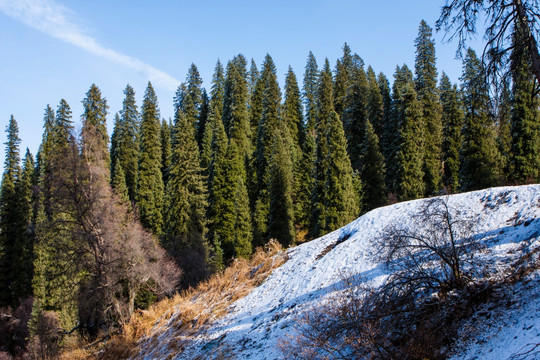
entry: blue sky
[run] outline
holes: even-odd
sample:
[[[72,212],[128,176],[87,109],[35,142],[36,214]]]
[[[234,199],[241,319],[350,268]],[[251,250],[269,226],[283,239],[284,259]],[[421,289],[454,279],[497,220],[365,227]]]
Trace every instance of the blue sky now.
[[[71,106],[76,126],[80,128],[81,102],[92,83],[96,83],[110,105],[109,128],[111,132],[114,114],[120,110],[125,86],[129,83],[135,88],[139,107],[147,82],[151,80],[157,93],[162,116],[168,118],[173,116],[172,101],[176,87],[184,80],[190,63],[196,64],[208,89],[215,64],[218,58],[224,63],[240,52],[260,65],[268,52],[276,63],[281,87],[287,69],[290,64],[301,82],[308,52],[312,50],[320,66],[327,56],[333,66],[341,54],[344,41],[378,72],[382,71],[391,81],[396,65],[405,63],[413,70],[415,52],[414,43],[420,21],[424,19],[433,27],[445,0],[389,0],[385,1],[333,0],[246,1],[242,0],[155,1],[55,0],[0,0],[0,127],[2,143],[5,142],[5,128],[12,113],[18,121],[22,140],[21,154],[28,146],[34,155],[41,140],[44,109],[48,103],[55,109],[61,98],[65,98]],[[434,32],[439,73],[444,70],[455,83],[461,74],[461,61],[455,59],[456,43],[443,43],[443,34]],[[0,155],[3,163],[5,149],[2,145]]]

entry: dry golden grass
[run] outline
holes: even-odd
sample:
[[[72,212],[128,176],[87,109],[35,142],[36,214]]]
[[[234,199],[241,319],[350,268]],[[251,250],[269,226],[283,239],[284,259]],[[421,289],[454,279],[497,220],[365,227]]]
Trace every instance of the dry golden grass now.
[[[114,336],[97,356],[101,359],[123,359],[136,355],[140,350],[139,346],[141,342],[152,345],[163,344],[166,340],[169,347],[181,351],[192,336],[202,330],[214,320],[226,314],[228,307],[235,301],[249,294],[251,290],[261,284],[270,274],[273,270],[281,265],[287,260],[285,252],[277,241],[273,240],[266,245],[265,249],[257,249],[250,260],[244,259],[237,259],[223,271],[214,275],[193,289],[188,290],[155,304],[148,311],[141,311],[134,315],[123,328],[121,334]],[[169,337],[165,340],[157,338],[166,328],[174,328],[176,337]]]

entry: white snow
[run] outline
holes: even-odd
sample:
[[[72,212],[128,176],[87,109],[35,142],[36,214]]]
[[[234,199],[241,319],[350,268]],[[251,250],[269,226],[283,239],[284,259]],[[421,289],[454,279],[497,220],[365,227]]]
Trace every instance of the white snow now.
[[[386,225],[396,222],[407,225],[426,200],[415,200],[377,209],[366,214],[346,226],[323,237],[288,250],[289,260],[271,274],[263,284],[232,305],[228,314],[204,332],[189,341],[183,352],[164,346],[142,345],[138,358],[153,359],[170,357],[176,359],[212,358],[213,350],[225,346],[231,349],[238,359],[270,360],[283,358],[278,346],[280,341],[295,334],[296,319],[315,305],[329,298],[348,276],[358,276],[376,286],[386,278],[385,267],[372,261],[373,243]],[[471,216],[478,216],[476,231],[486,235],[487,252],[481,256],[487,256],[493,269],[502,269],[525,252],[540,247],[540,184],[527,186],[496,188],[450,196],[448,200],[449,206]],[[457,355],[455,359],[508,359],[529,344],[540,342],[539,311],[540,307],[538,277],[532,276],[527,285],[523,285],[523,307],[517,302],[498,318],[491,318],[491,325],[477,334],[478,343],[470,344],[464,342],[461,346],[463,352]],[[164,328],[160,338],[168,339],[180,336],[175,332],[174,327]],[[351,236],[334,247],[332,246],[347,235]]]

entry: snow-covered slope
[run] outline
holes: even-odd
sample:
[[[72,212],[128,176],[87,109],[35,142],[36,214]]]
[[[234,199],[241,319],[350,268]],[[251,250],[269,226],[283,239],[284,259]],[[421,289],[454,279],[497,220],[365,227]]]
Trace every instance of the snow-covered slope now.
[[[239,359],[280,359],[282,355],[278,345],[282,339],[294,335],[296,319],[315,305],[326,299],[341,286],[344,279],[352,275],[359,275],[367,282],[376,285],[385,279],[385,268],[372,260],[373,242],[379,236],[384,227],[391,223],[408,224],[415,213],[425,204],[425,200],[416,200],[377,209],[368,213],[342,228],[318,239],[288,250],[289,260],[274,271],[266,281],[247,296],[235,302],[230,309],[229,313],[204,332],[192,339],[183,351],[165,346],[142,344],[138,358],[155,359],[168,357],[178,359],[211,358],[215,349],[227,347]],[[470,215],[478,216],[476,231],[489,237],[487,256],[491,257],[493,265],[502,267],[524,252],[531,251],[540,245],[540,185],[496,188],[450,196],[448,200],[449,206]],[[536,312],[527,311],[534,321],[514,323],[508,318],[507,336],[526,337],[520,340],[523,345],[540,341],[540,331],[538,317],[538,303],[529,302]],[[476,344],[468,350],[467,345],[463,345],[464,351],[469,351],[471,358],[484,358],[482,344]],[[173,327],[162,329],[161,340],[170,339],[180,336]],[[538,286],[532,286],[532,293],[538,298]],[[519,331],[522,326],[530,327],[526,332]],[[486,338],[483,344],[496,340]],[[532,284],[538,284],[538,280],[532,280]],[[506,357],[491,357],[501,359]]]

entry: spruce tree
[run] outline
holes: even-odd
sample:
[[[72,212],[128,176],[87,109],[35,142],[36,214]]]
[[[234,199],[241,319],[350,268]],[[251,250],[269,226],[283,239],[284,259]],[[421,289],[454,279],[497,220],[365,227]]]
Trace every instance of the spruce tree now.
[[[161,152],[162,156],[161,163],[161,172],[163,180],[164,186],[166,187],[169,178],[169,174],[168,174],[171,163],[172,146],[171,141],[171,128],[169,124],[162,118],[160,134],[161,140]]]
[[[177,103],[175,118],[175,128],[172,147],[171,164],[169,168],[169,179],[166,190],[165,233],[163,244],[168,251],[177,261],[184,272],[183,285],[188,286],[193,286],[208,275],[208,246],[205,238],[207,230],[206,218],[207,196],[206,180],[203,176],[203,172],[200,166],[200,161],[194,125],[190,119],[185,116]]]
[[[513,83],[513,99],[511,127],[512,140],[511,141],[511,179],[519,183],[535,182],[540,179],[540,120],[539,107],[540,103],[538,95],[536,93],[536,86],[531,69],[531,61],[528,52],[528,46],[515,46],[512,54],[511,65],[511,71]]]
[[[142,108],[142,116],[140,130],[140,147],[138,165],[137,201],[140,211],[140,219],[144,227],[159,235],[163,230],[163,218],[162,213],[163,205],[164,187],[161,172],[161,163],[162,159],[160,137],[160,120],[157,97],[150,82],[149,83],[144,96]]]
[[[497,142],[502,158],[503,156],[504,176],[507,179],[511,179],[512,165],[510,161],[511,153],[512,133],[511,135],[512,109],[513,105],[511,84],[508,78],[502,80],[501,90],[497,92],[496,105]]]
[[[306,128],[309,130],[314,130],[315,128],[317,111],[317,95],[319,79],[319,74],[317,62],[312,52],[310,51],[308,56],[303,83],[303,95],[306,117]]]
[[[90,131],[95,131],[99,137],[95,138],[103,148],[102,151],[96,152],[92,152],[92,154],[99,154],[104,156],[109,170],[110,170],[110,156],[108,151],[109,141],[109,137],[107,131],[106,117],[109,108],[107,104],[106,99],[102,97],[101,92],[95,84],[92,84],[89,90],[86,94],[86,98],[82,101],[84,109],[84,112],[82,116],[82,132],[87,131],[88,127],[93,129]],[[82,148],[87,148],[91,144],[85,144],[83,138]]]
[[[294,159],[298,159],[301,155],[301,147],[305,140],[305,130],[303,124],[303,111],[300,91],[296,77],[290,65],[285,80],[285,97],[283,109],[283,119],[286,124],[290,134],[293,148],[295,153],[292,155]]]
[[[444,165],[443,172],[443,184],[449,192],[457,191],[459,184],[460,153],[462,142],[462,137],[461,130],[463,126],[463,120],[464,116],[462,108],[461,97],[456,85],[452,85],[447,75],[443,73],[441,78],[440,87],[440,97],[443,110],[442,112],[443,132],[443,161]]]
[[[361,159],[366,123],[368,120],[368,111],[369,87],[363,67],[362,61],[357,61],[352,69],[347,70],[350,74],[346,95],[343,99],[343,124],[347,139],[349,156],[354,170],[359,172],[362,166]]]
[[[336,229],[349,222],[357,216],[359,211],[359,195],[355,190],[353,180],[353,172],[347,152],[347,144],[342,123],[334,109],[332,79],[327,60],[321,74],[318,92],[317,127],[316,146],[315,181],[312,198],[312,212],[313,236],[319,236]]]
[[[364,139],[362,146],[362,160],[361,179],[363,187],[363,210],[367,211],[387,204],[386,188],[385,181],[385,171],[384,158],[380,150],[379,143],[379,139],[369,119],[365,124]]]
[[[334,91],[333,95],[334,99],[334,108],[338,115],[342,116],[345,109],[347,100],[346,101],[347,94],[351,79],[353,75],[352,72],[354,67],[353,62],[353,56],[351,53],[351,49],[346,42],[343,47],[343,57],[337,61],[334,80]]]
[[[399,180],[398,175],[399,168],[398,155],[402,140],[400,130],[404,121],[406,105],[404,95],[406,86],[413,84],[413,78],[412,73],[405,64],[401,67],[397,66],[394,76],[394,81],[392,89],[392,99],[391,112],[386,119],[385,130],[383,136],[384,141],[383,145],[386,152],[385,157],[386,161],[387,181],[387,186],[390,192],[396,194]]]
[[[422,110],[423,123],[425,127],[424,135],[425,139],[424,144],[424,172],[425,194],[431,195],[439,191],[441,187],[442,163],[442,124],[441,120],[442,110],[439,98],[437,83],[437,73],[434,41],[432,37],[432,30],[423,19],[419,27],[419,32],[415,42],[416,49],[415,70],[415,87]]]
[[[269,160],[269,178],[268,191],[270,200],[269,205],[268,234],[269,238],[277,239],[285,248],[295,243],[294,210],[292,199],[293,181],[293,166],[291,152],[291,137],[286,126],[283,130],[277,130],[272,147],[272,154]]]
[[[488,89],[483,72],[483,67],[474,50],[469,49],[464,60],[462,80],[462,88],[464,96],[465,120],[463,130],[463,145],[460,157],[461,161],[460,174],[460,185],[462,190],[467,191],[474,190],[496,185],[500,182],[502,174],[502,159],[496,144],[496,134],[493,120],[490,114],[490,101]]]
[[[19,211],[19,200],[17,197],[16,185],[21,175],[19,146],[21,141],[19,137],[19,130],[18,125],[15,119],[12,115],[6,128],[7,138],[5,152],[4,170],[0,190],[0,300],[0,306],[15,305],[16,300],[14,290],[14,283],[16,274],[13,265],[13,260],[15,256],[15,250],[17,246],[16,241],[20,239],[20,234],[21,230],[18,223]]]
[[[122,167],[119,162],[116,166],[116,170],[113,177],[111,181],[111,185],[114,192],[119,198],[121,202],[129,206],[130,204],[128,189],[126,185],[125,178],[125,174]]]
[[[294,175],[295,217],[296,223],[300,231],[296,233],[300,240],[303,239],[309,230],[313,228],[311,223],[312,215],[312,196],[314,192],[314,179],[315,169],[316,147],[315,133],[313,129],[305,134],[305,141],[302,147],[303,151],[298,163],[294,169]]]
[[[116,164],[120,164],[125,175],[125,182],[127,187],[130,200],[135,202],[137,188],[138,166],[139,140],[139,114],[135,100],[135,90],[128,84],[123,92],[125,96],[119,118],[115,120],[112,139],[111,140],[111,179],[116,176],[115,172]]]
[[[327,129],[325,134],[328,144],[328,150],[327,169],[325,169],[324,199],[323,204],[325,208],[325,217],[319,219],[319,228],[325,233],[335,230],[345,225],[355,219],[359,214],[359,210],[360,196],[353,175],[353,170],[347,152],[347,144],[341,122],[336,112],[331,112],[327,125]]]
[[[25,156],[22,162],[23,166],[21,174],[15,184],[15,190],[18,208],[15,226],[18,228],[18,235],[14,242],[12,265],[11,267],[14,275],[13,286],[13,299],[16,303],[32,295],[33,259],[34,231],[34,187],[36,183],[34,158],[27,148]]]
[[[377,76],[377,81],[382,98],[384,112],[383,110],[382,124],[380,136],[381,144],[381,150],[385,159],[386,170],[388,170],[391,166],[392,148],[392,144],[395,128],[393,120],[393,106],[389,82],[386,76],[382,72]],[[391,180],[387,171],[387,187],[391,186]],[[377,132],[376,126],[374,125],[375,128]]]
[[[371,66],[369,66],[366,75],[369,89],[368,94],[367,108],[368,118],[374,129],[375,133],[379,139],[379,142],[381,142],[383,132],[384,122],[385,108],[383,96],[380,89],[375,72]],[[382,146],[381,151],[382,153]]]
[[[401,91],[400,102],[402,109],[402,117],[399,129],[399,143],[396,158],[396,195],[400,201],[415,199],[423,196],[425,190],[423,166],[424,150],[424,134],[425,128],[423,122],[422,109],[412,82],[408,82]]]
[[[255,240],[258,245],[263,245],[268,239],[268,225],[270,201],[269,195],[270,169],[270,158],[273,151],[273,143],[278,134],[279,129],[282,125],[282,121],[280,117],[281,93],[277,80],[275,65],[271,57],[267,53],[261,73],[261,80],[264,84],[262,110],[261,118],[259,123],[257,137],[257,146],[255,152],[256,176],[257,179],[256,190],[257,197],[254,212]]]
[[[209,98],[207,94],[206,89],[202,88],[202,101],[200,110],[199,115],[197,130],[197,141],[200,149],[202,148],[202,144],[206,126],[207,126],[208,118],[210,109]]]

